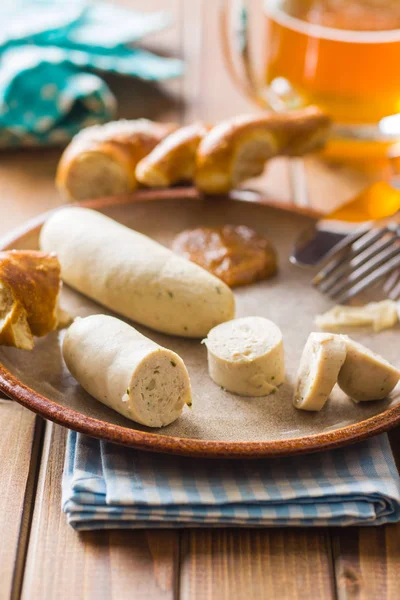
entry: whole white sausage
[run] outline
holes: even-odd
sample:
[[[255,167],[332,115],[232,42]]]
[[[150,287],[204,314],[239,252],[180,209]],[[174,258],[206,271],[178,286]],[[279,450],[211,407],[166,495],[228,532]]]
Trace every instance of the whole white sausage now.
[[[63,356],[69,371],[87,392],[99,401],[132,420],[150,427],[160,427],[169,424],[178,418],[181,413],[185,403],[191,404],[191,390],[189,376],[184,363],[178,355],[170,350],[162,347],[141,334],[128,324],[113,317],[102,315],[94,315],[76,319],[66,333],[63,344]]]
[[[62,279],[75,289],[110,309],[132,320],[164,333],[188,337],[204,337],[212,327],[233,318],[235,309],[233,293],[227,285],[200,267],[176,255],[168,249],[142,234],[138,233],[95,211],[78,207],[61,209],[54,213],[43,226],[40,237],[40,247],[57,253],[61,266]]]

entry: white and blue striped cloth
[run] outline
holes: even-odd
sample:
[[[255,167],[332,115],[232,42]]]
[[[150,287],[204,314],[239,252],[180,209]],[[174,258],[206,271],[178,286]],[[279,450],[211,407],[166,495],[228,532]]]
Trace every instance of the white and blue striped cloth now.
[[[71,525],[78,530],[118,528],[152,528],[206,526],[281,526],[376,525],[398,521],[400,517],[400,481],[387,436],[382,435],[352,446],[318,454],[288,458],[253,460],[211,460],[155,454],[126,448],[69,431],[63,479],[63,508]]]

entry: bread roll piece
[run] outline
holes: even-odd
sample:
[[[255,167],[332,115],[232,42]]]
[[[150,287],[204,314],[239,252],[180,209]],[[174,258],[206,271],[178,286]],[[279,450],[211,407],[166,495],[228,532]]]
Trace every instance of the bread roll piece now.
[[[162,139],[177,127],[172,124],[157,123],[145,119],[130,120],[123,120],[95,126],[84,129],[75,136],[64,152],[58,166],[56,178],[56,183],[59,190],[71,200],[80,200],[129,192],[134,190],[137,186],[135,171],[137,163],[153,149]]]
[[[81,208],[66,208],[55,212],[43,226],[40,237],[41,248],[57,252],[62,268],[62,277],[69,285],[112,310],[130,319],[164,333],[188,337],[204,337],[212,327],[234,317],[234,296],[228,286],[200,267],[176,255],[171,251],[151,239],[120,224],[95,211]]]
[[[325,333],[310,333],[303,351],[300,363],[294,395],[293,402],[296,408],[308,411],[320,411],[325,404],[338,378],[339,372],[346,359],[346,344],[341,336]]]
[[[149,187],[167,187],[182,181],[192,181],[194,175],[197,149],[202,139],[205,135],[209,128],[202,123],[194,123],[194,124],[182,127],[172,133],[165,138],[146,156],[137,164],[136,171],[136,177],[139,182]]]
[[[282,336],[280,329],[272,322],[261,317],[246,317],[229,321],[212,329],[205,340],[208,352],[208,363],[209,373],[214,382],[228,391],[245,396],[265,396],[275,391],[285,378],[284,355]]]
[[[400,379],[400,371],[383,358],[362,345],[358,343],[346,336],[341,337],[347,348],[347,354],[346,359],[339,373],[338,382],[341,389],[356,402],[369,401],[386,398],[394,388]]]
[[[150,427],[160,427],[170,424],[179,417],[185,404],[191,404],[191,390],[189,376],[184,363],[178,355],[170,350],[162,347],[141,334],[128,324],[110,316],[94,315],[84,318],[78,318],[67,331],[63,344],[63,356],[69,371],[88,393],[101,402],[129,419]]]
[[[34,345],[34,336],[43,336],[57,328],[59,310],[58,303],[61,286],[60,265],[56,255],[32,250],[12,250],[0,252],[0,344],[12,346],[23,349],[31,350]]]
[[[277,155],[296,156],[319,149],[325,141],[331,121],[322,111],[313,106],[303,110],[281,114],[267,113],[260,116],[248,115],[236,116],[217,125],[204,137],[198,148],[195,181],[196,185],[201,191],[211,194],[221,194],[226,193],[246,179],[260,175],[263,171],[267,160]]]

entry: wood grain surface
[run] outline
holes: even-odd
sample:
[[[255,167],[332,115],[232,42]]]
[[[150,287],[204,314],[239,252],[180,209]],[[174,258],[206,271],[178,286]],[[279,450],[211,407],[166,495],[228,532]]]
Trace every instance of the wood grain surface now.
[[[36,488],[36,482],[40,456],[43,422],[33,414],[14,402],[0,399],[0,556],[0,599],[14,598],[18,597],[24,569],[25,553],[29,533]]]
[[[293,600],[315,598],[321,600],[334,598],[334,584],[330,548],[330,538],[328,530],[299,530],[289,529],[252,531],[254,530],[208,530],[183,532],[181,540],[181,563],[180,590],[182,598],[195,600],[209,598],[217,600],[221,598],[258,600],[260,598],[289,598]]]
[[[336,530],[332,532],[333,548],[337,594],[339,600],[373,600],[381,598],[396,600],[399,596],[398,572],[400,560],[400,526],[396,524],[377,528],[351,528],[347,530]]]
[[[77,534],[66,522],[65,516],[61,511],[61,480],[64,458],[66,430],[59,426],[48,423],[45,437],[36,503],[28,549],[22,595],[23,600],[56,598],[60,600],[102,598],[122,599],[133,597],[138,600],[151,599],[173,599],[178,565],[178,533],[174,531],[102,531]]]
[[[60,508],[61,480],[66,432],[58,426],[47,425],[43,447],[41,422],[25,409],[8,401],[0,401],[0,596],[0,600],[19,597],[20,587],[24,600],[83,599],[109,600],[175,598],[203,600],[268,599],[395,599],[399,597],[398,586],[400,527],[305,530],[217,530],[105,532],[77,534],[68,526]],[[145,40],[146,46],[185,59],[185,77],[159,86],[111,76],[106,79],[119,98],[120,116],[149,118],[185,122],[200,118],[210,122],[239,113],[256,110],[233,86],[224,68],[218,41],[217,2],[211,0],[124,0],[123,4],[145,11],[168,9],[173,20],[171,28]],[[62,203],[52,182],[60,150],[2,151],[0,162],[0,236],[31,217]],[[327,212],[347,199],[377,175],[366,170],[356,171],[342,165],[307,159],[307,184],[312,205]],[[287,201],[293,197],[286,160],[274,160],[254,186],[264,194]],[[260,6],[263,0],[253,0],[250,5],[254,10],[256,57],[262,64]],[[38,461],[42,453],[40,476],[37,481]],[[396,443],[396,455],[400,457],[400,446]]]

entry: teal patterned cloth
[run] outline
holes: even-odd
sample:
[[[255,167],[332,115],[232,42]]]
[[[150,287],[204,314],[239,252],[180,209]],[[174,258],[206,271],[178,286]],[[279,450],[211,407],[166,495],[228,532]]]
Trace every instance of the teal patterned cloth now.
[[[83,127],[107,121],[115,117],[116,99],[101,76],[102,72],[111,72],[156,81],[178,76],[182,73],[182,64],[180,60],[158,56],[133,45],[143,36],[167,26],[170,18],[164,13],[140,13],[110,4],[77,0],[54,0],[11,2],[4,5],[2,0],[0,7],[0,147],[21,145],[64,144]]]

